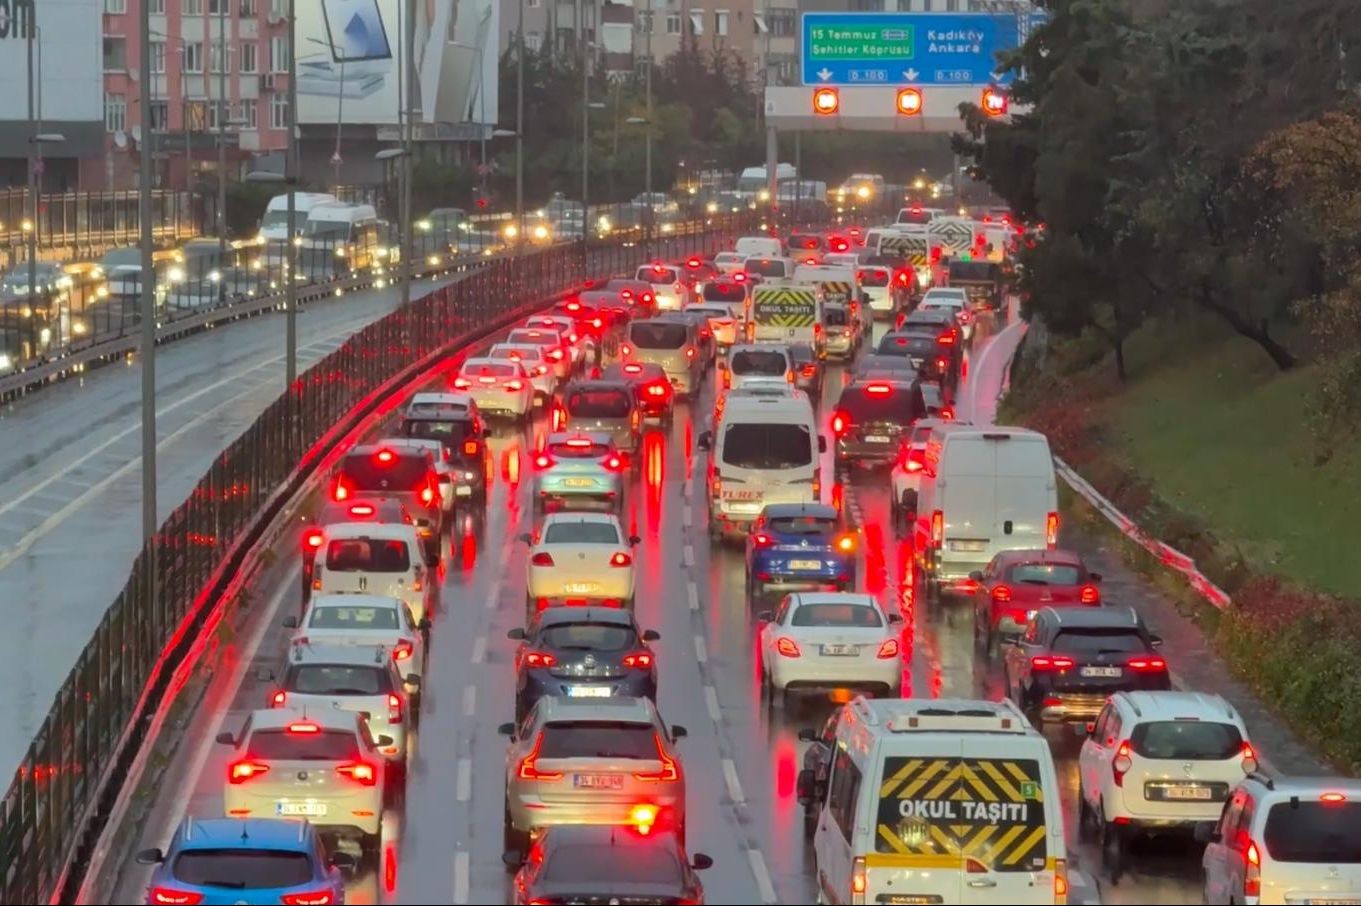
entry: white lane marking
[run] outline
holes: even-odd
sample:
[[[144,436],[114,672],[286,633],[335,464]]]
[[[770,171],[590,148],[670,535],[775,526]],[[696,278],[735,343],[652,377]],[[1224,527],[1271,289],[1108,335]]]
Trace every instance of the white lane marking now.
[[[489,609],[495,609],[500,599],[503,588],[503,580],[498,577],[492,584],[488,591],[488,595],[486,601],[486,607]]]
[[[735,765],[732,759],[724,758],[722,762],[722,770],[730,799],[737,804],[743,804],[745,800]]]
[[[695,563],[694,550],[692,545],[686,544],[683,550],[683,562],[686,567],[689,568],[693,567]]]
[[[683,484],[683,498],[689,499],[691,495],[693,482],[691,478],[686,478]]]
[[[710,685],[706,685],[704,689],[704,694],[706,707],[711,718],[715,723],[721,723],[722,716],[720,707],[715,688]]]
[[[475,642],[471,658],[471,662],[475,664],[482,663],[485,658],[487,646],[487,640],[486,636],[480,636]]]
[[[692,525],[693,518],[692,507],[688,502],[683,509],[683,525],[688,528]]]
[[[476,697],[477,687],[473,685],[467,685],[463,691],[463,716],[470,717],[474,716],[476,709]]]
[[[464,757],[458,760],[456,786],[456,799],[460,802],[468,802],[471,796],[472,776],[472,763],[470,758]]]
[[[504,571],[508,566],[512,555],[513,545],[508,545],[502,548],[499,565],[501,570]]]
[[[470,856],[468,852],[460,850],[455,854],[454,873],[454,890],[453,903],[458,904],[467,904],[469,900],[470,872]]]
[[[697,585],[692,581],[687,584],[687,593],[689,609],[696,612],[699,608],[699,599]]]
[[[749,862],[759,890],[763,903],[774,904],[778,901],[773,883],[762,854],[757,848],[748,848],[747,853]]]
[[[703,664],[707,662],[707,650],[703,636],[697,634],[694,637],[696,656],[699,663]]]

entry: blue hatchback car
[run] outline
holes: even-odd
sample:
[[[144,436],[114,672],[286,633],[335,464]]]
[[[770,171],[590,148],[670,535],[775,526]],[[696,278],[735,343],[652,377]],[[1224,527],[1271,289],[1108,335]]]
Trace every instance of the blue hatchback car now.
[[[765,506],[746,540],[746,590],[749,601],[757,602],[769,587],[823,588],[844,591],[854,590],[856,583],[858,546],[856,533],[843,531],[840,514],[834,506],[818,503],[785,503]]]
[[[340,869],[355,867],[355,858],[343,852],[328,856],[316,829],[303,819],[225,818],[202,819],[189,817],[181,823],[165,852],[152,848],[137,853],[137,862],[157,866],[148,887],[146,903],[161,906],[216,906],[222,904],[289,904],[293,906],[344,904],[345,889]]]

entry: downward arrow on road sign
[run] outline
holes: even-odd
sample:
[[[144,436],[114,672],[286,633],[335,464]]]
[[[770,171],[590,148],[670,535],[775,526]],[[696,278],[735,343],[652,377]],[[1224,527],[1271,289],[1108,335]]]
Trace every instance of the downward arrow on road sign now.
[[[920,74],[916,69],[911,68],[903,72],[905,79],[910,82],[916,82]]]
[[[817,73],[820,79],[825,82],[831,78],[834,73],[825,67]]]

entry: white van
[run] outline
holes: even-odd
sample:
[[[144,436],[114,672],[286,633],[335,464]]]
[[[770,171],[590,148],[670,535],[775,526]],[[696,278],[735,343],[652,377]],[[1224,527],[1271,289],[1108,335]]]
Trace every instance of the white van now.
[[[818,455],[826,450],[826,440],[819,435],[812,403],[805,393],[786,395],[753,395],[729,396],[725,401],[715,429],[699,436],[700,449],[711,449],[708,485],[710,538],[716,540],[745,533],[766,505],[777,503],[821,503],[821,475]]]
[[[967,580],[970,572],[982,569],[998,553],[1008,550],[1055,548],[1059,524],[1056,478],[1049,444],[1043,434],[1023,428],[944,423],[934,426],[927,442],[916,508],[915,545],[919,562],[926,572],[928,596],[936,596],[942,588]],[[905,511],[912,512],[911,501],[904,501]]]
[[[747,312],[745,331],[747,341],[759,343],[807,344],[813,346],[821,358],[825,353],[825,339],[823,325],[823,306],[821,290],[813,284],[764,283],[753,287]]]
[[[323,594],[379,594],[403,600],[410,608],[413,620],[417,622],[430,615],[435,579],[423,558],[424,546],[413,525],[353,522],[325,526],[322,545],[313,567],[312,596]]]
[[[282,248],[286,246],[288,237],[287,216],[288,194],[273,196],[268,203],[260,223],[260,229],[257,239],[262,246]],[[337,196],[327,193],[294,192],[295,228],[300,232],[311,211],[320,204],[340,204]]]
[[[822,902],[850,904],[883,903],[1049,904],[1068,902],[1067,858],[1059,784],[1049,744],[1012,703],[953,699],[857,699],[843,707],[831,747],[830,772],[824,788],[806,770],[798,779],[801,799],[817,797],[814,854]]]
[[[383,244],[376,210],[370,205],[325,203],[313,206],[303,227],[299,254],[300,270],[313,278],[323,278],[342,273],[366,270],[383,263],[388,251]]]
[[[780,257],[784,255],[783,243],[779,238],[768,236],[746,236],[738,239],[734,247],[734,252],[748,258],[755,257]]]
[[[658,262],[653,264],[638,266],[634,280],[647,282],[652,289],[657,312],[680,310],[691,302],[692,296],[691,288],[682,271],[680,266]]]

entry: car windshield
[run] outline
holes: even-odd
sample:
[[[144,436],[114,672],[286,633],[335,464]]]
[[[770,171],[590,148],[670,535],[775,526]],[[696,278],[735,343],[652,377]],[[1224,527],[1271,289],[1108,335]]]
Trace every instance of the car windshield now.
[[[801,605],[794,610],[790,626],[797,627],[848,627],[871,628],[883,626],[883,622],[877,611],[871,605],[839,603],[817,603]]]
[[[518,347],[504,347],[498,346],[490,351],[489,357],[497,360],[514,361],[537,361],[543,358],[542,348],[534,346],[522,345]]]
[[[424,453],[403,453],[389,450],[372,453],[353,454],[346,457],[342,465],[341,473],[346,482],[358,491],[408,492],[424,483],[427,478],[430,466]]]
[[[1076,565],[1037,562],[1016,564],[1010,568],[1007,578],[1012,583],[1048,586],[1053,585],[1076,585],[1081,581],[1080,570]]]
[[[561,337],[536,330],[515,330],[509,335],[508,341],[512,343],[538,346],[542,347],[549,346],[558,346],[561,342]]]
[[[293,667],[287,689],[291,692],[301,695],[380,695],[390,691],[386,669],[377,665],[346,665],[304,664]]]
[[[399,624],[396,607],[350,606],[328,605],[315,608],[307,624],[310,628],[325,629],[345,629],[362,630],[399,629]]]
[[[849,325],[848,311],[843,308],[837,308],[829,306],[824,308],[824,321],[827,327],[839,327]]]
[[[678,279],[678,275],[676,270],[669,268],[664,268],[652,267],[640,269],[638,273],[639,278],[655,285],[659,285],[675,283]]]
[[[580,720],[549,723],[543,728],[538,751],[539,757],[544,759],[565,758],[609,758],[657,760],[658,751],[655,739],[656,731],[652,724],[605,720]]]
[[[810,466],[813,462],[814,448],[811,434],[807,424],[733,424],[727,428],[722,438],[723,448],[722,460],[725,464],[744,469],[790,469]]]
[[[878,381],[865,384],[853,384],[843,390],[837,408],[851,417],[852,422],[888,422],[901,425],[907,425],[923,415],[915,405],[916,396],[911,385]]]
[[[607,456],[610,451],[608,445],[587,440],[574,440],[550,444],[547,451],[552,457],[560,459],[598,459]]]
[[[814,234],[795,234],[790,236],[787,244],[789,248],[793,249],[808,250],[816,250],[823,247],[823,242],[822,237]]]
[[[781,351],[743,349],[732,354],[729,366],[732,373],[746,375],[764,375],[774,377],[783,377],[789,369],[787,354]]]
[[[615,623],[601,623],[584,622],[555,625],[544,628],[539,637],[539,644],[557,650],[621,651],[634,649],[638,643],[637,636],[632,627]]]
[[[715,302],[742,302],[745,298],[745,289],[742,285],[735,283],[728,283],[710,282],[705,285],[702,295],[706,301]]]
[[[861,272],[860,281],[863,286],[879,288],[888,286],[891,278],[888,270],[879,268],[865,270]]]
[[[468,435],[471,427],[469,422],[461,420],[404,419],[400,426],[402,434],[406,437],[438,440],[449,446],[457,445]]]
[[[176,880],[186,885],[216,887],[240,890],[295,887],[313,881],[314,869],[308,853],[304,852],[248,848],[197,848],[183,851],[175,858],[171,871]]]
[[[1356,830],[1361,827],[1361,802],[1343,800],[1334,802],[1306,801],[1302,798],[1296,803],[1284,802],[1273,805],[1268,813],[1264,834],[1264,842],[1272,861],[1291,863],[1322,863],[1356,865],[1361,863],[1361,835]]]
[[[619,532],[613,524],[606,522],[555,522],[546,527],[542,543],[551,544],[605,544],[616,545],[620,543]]]
[[[1056,636],[1051,647],[1053,652],[1086,656],[1104,653],[1139,653],[1148,651],[1148,646],[1138,633],[1128,629],[1065,629]]]
[[[282,729],[256,730],[251,734],[247,749],[251,756],[266,760],[307,760],[350,761],[357,760],[360,754],[357,735],[354,731],[324,730],[317,732],[298,732]],[[306,728],[316,729],[316,724],[307,724]]]
[[[931,335],[916,333],[909,334],[895,333],[884,336],[875,352],[881,355],[890,355],[902,357],[911,356],[921,357],[935,353],[938,343],[937,337]]]
[[[631,405],[629,393],[621,389],[610,389],[581,389],[570,391],[567,395],[565,406],[569,414],[576,417],[620,419],[629,417]]]
[[[683,870],[675,854],[668,849],[650,846],[613,847],[606,846],[568,845],[554,848],[538,880],[542,883],[555,887],[578,884],[595,886],[601,884],[606,877],[613,886],[622,889],[624,885],[645,885],[649,890],[659,885],[674,885],[679,888],[683,883]],[[623,895],[617,901],[636,902],[631,896]]]
[[[786,262],[782,259],[747,259],[744,265],[744,271],[766,277],[786,277]]]
[[[1226,760],[1242,755],[1244,741],[1238,728],[1232,724],[1197,720],[1170,720],[1137,724],[1131,736],[1131,744],[1137,754],[1145,758],[1171,760]]]
[[[642,349],[678,349],[685,345],[688,334],[687,326],[681,323],[654,321],[641,321],[630,324],[630,342]]]
[[[837,522],[835,518],[804,515],[796,516],[778,516],[768,518],[765,523],[770,531],[780,534],[807,535],[824,535],[836,532]]]
[[[331,540],[328,545],[325,566],[328,571],[347,572],[402,573],[410,569],[409,547],[405,541],[394,539],[374,539],[356,538]]]
[[[314,220],[310,219],[304,225],[303,233],[305,237],[316,239],[342,239],[348,234],[351,224],[345,221]]]
[[[483,363],[465,365],[460,374],[465,378],[480,378],[484,377],[499,378],[509,378],[515,376],[517,372],[515,366],[509,363],[497,362],[481,362]]]

